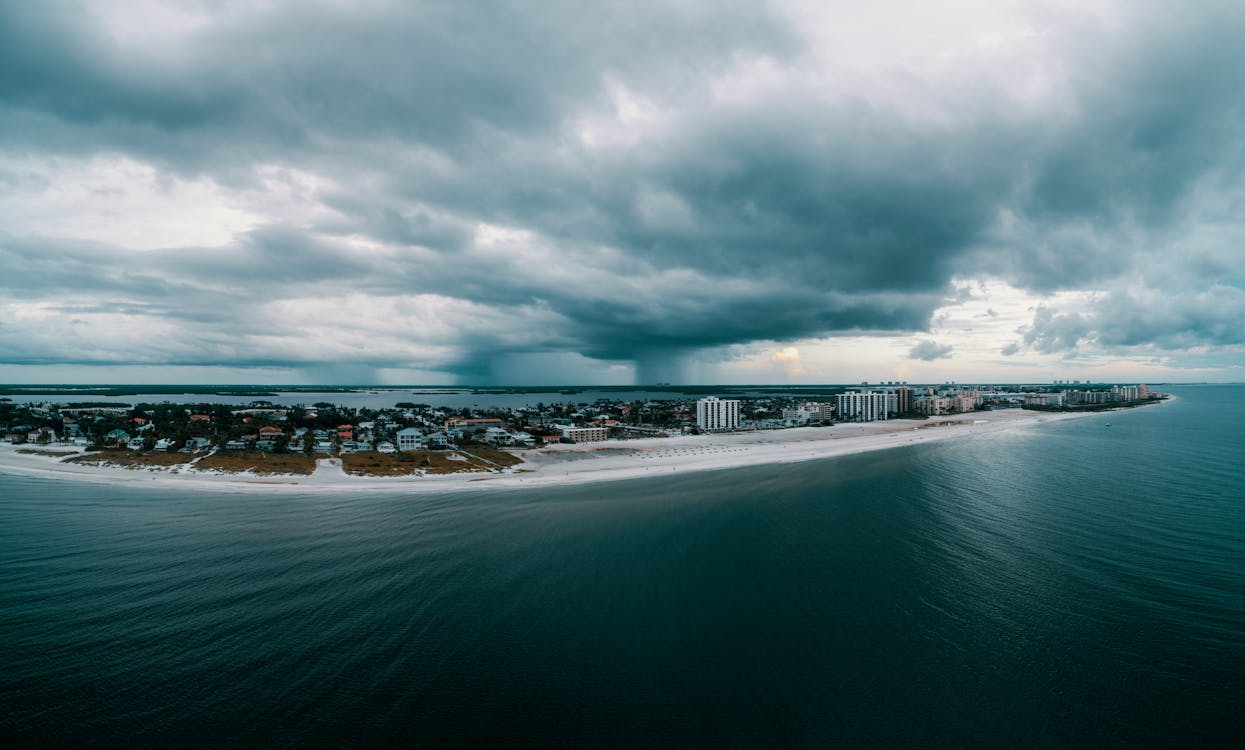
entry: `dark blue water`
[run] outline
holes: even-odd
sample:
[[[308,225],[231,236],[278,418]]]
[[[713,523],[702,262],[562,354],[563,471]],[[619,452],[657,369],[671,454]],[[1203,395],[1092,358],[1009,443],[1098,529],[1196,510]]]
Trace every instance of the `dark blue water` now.
[[[1178,402],[1121,413],[836,460],[574,488],[439,496],[167,493],[0,476],[0,731],[11,745],[253,745],[360,744],[610,746],[1239,746],[1245,724],[1245,387],[1182,388]]]

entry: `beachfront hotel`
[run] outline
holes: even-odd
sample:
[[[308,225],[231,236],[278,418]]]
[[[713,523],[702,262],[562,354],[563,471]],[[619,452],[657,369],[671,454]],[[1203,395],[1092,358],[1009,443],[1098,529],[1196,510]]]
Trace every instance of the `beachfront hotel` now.
[[[595,442],[607,440],[610,436],[607,427],[597,426],[587,426],[557,425],[561,439],[574,443]]]
[[[853,422],[865,422],[879,420],[884,420],[888,418],[888,403],[890,394],[882,392],[864,392],[850,391],[836,396],[836,413],[838,421]]]
[[[723,431],[739,429],[740,421],[740,400],[723,400],[716,397],[707,397],[698,400],[696,407],[696,416],[698,428],[703,431]]]

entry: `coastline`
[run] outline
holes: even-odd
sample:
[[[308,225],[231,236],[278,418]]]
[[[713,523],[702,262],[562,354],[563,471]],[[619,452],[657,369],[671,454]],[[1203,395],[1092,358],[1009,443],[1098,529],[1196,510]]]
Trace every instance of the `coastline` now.
[[[182,465],[166,469],[106,467],[62,463],[62,458],[16,452],[29,446],[0,445],[0,473],[116,484],[138,482],[148,485],[219,491],[273,491],[324,492],[385,490],[416,494],[488,489],[561,486],[764,465],[791,463],[850,455],[1091,416],[1107,416],[1120,410],[1057,413],[1007,409],[917,420],[902,419],[793,429],[555,445],[520,452],[525,461],[509,471],[424,476],[364,477],[346,475],[337,459],[321,459],[311,475],[230,473],[195,470]]]

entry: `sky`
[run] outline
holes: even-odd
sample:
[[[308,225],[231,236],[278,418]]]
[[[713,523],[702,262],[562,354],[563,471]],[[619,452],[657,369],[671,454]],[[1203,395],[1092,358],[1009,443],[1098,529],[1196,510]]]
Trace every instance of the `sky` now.
[[[1245,56],[1245,5],[1215,2],[700,2],[424,2],[332,1],[77,2],[0,0],[0,382],[495,384],[974,382],[1245,380]]]

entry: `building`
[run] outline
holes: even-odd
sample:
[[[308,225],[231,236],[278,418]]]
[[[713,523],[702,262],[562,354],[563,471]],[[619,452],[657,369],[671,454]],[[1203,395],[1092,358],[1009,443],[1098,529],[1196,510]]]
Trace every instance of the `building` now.
[[[425,439],[423,433],[414,428],[406,428],[396,432],[396,442],[397,450],[402,451],[412,451],[423,450],[425,443]]]
[[[836,396],[836,412],[838,421],[855,422],[866,422],[878,420],[884,420],[888,418],[889,394],[882,392],[868,392],[850,391]]]
[[[211,441],[203,437],[189,437],[185,442],[179,452],[189,454],[201,450],[205,450],[211,448]]]
[[[582,427],[578,427],[570,425],[558,425],[557,428],[560,433],[560,437],[564,440],[575,443],[602,441],[608,439],[608,429],[604,427],[590,426]]]
[[[831,416],[825,404],[809,402],[792,409],[782,409],[782,418],[785,422],[797,425],[806,425],[827,423],[831,421]]]
[[[485,432],[491,428],[504,426],[502,420],[498,418],[463,418],[455,417],[446,421],[444,426],[447,433],[452,432],[459,435],[467,435]]]
[[[58,439],[55,432],[49,428],[45,427],[41,427],[30,431],[27,435],[27,442],[34,443],[43,443],[54,442]]]
[[[915,410],[914,393],[912,388],[905,386],[900,386],[893,389],[893,393],[895,397],[895,412],[898,414],[910,414]]]
[[[509,431],[504,428],[494,426],[487,429],[483,437],[484,442],[494,445],[508,446],[514,444],[515,438]]]
[[[1025,395],[1024,402],[1024,406],[1051,407],[1056,407],[1063,408],[1066,404],[1066,394],[1062,392],[1039,392],[1029,393]]]
[[[1144,400],[1148,398],[1148,389],[1147,385],[1121,386],[1116,385],[1111,389],[1116,401],[1129,401]]]
[[[1112,392],[1103,390],[1086,390],[1070,390],[1065,392],[1068,405],[1095,405],[1112,403],[1116,400],[1115,396]]]
[[[716,397],[707,397],[697,400],[696,415],[697,426],[703,431],[726,431],[738,429],[740,421],[740,400],[720,399]]]
[[[122,445],[128,443],[132,436],[126,431],[119,429],[115,429],[108,432],[104,437],[104,443],[112,445]]]

